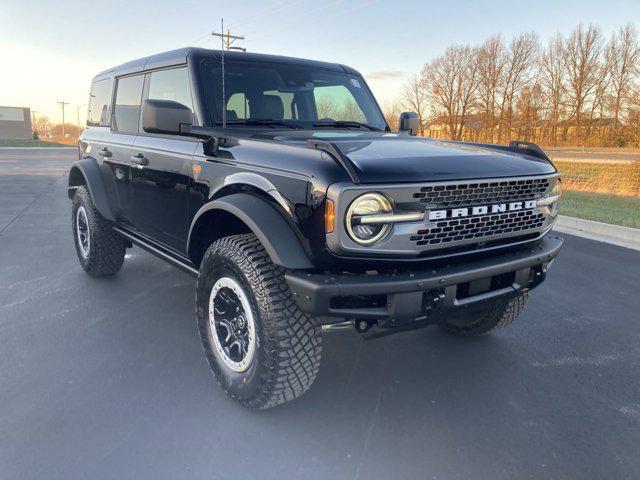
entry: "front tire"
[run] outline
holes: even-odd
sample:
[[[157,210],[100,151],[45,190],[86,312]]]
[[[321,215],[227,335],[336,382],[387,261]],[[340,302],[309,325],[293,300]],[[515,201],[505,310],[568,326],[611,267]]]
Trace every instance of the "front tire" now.
[[[74,241],[79,262],[87,273],[93,276],[105,276],[112,275],[118,272],[122,266],[124,260],[126,245],[124,239],[113,230],[111,223],[104,219],[94,206],[89,192],[86,187],[81,186],[76,189],[72,205],[72,220]]]
[[[213,243],[206,252],[202,261],[196,289],[196,303],[199,332],[206,357],[215,377],[226,393],[246,407],[257,409],[266,409],[294,399],[306,391],[316,378],[321,358],[321,328],[318,322],[298,309],[284,280],[284,270],[274,264],[256,236],[251,233],[226,237]]]
[[[441,325],[444,330],[455,335],[468,336],[478,336],[487,334],[499,329],[504,328],[509,325],[517,318],[524,308],[528,300],[528,292],[523,292],[518,296],[508,301],[502,301],[478,315],[453,318]]]

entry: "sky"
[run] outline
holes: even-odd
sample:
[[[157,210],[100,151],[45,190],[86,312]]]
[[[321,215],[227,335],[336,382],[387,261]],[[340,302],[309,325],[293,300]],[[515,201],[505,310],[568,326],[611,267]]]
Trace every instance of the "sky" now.
[[[67,101],[66,116],[68,123],[84,122],[90,79],[100,71],[136,58],[191,45],[219,49],[220,42],[209,35],[212,30],[219,30],[221,16],[233,34],[247,36],[240,44],[249,51],[323,60],[346,64],[362,72],[380,103],[392,99],[408,76],[421,70],[422,66],[454,43],[480,44],[489,35],[500,33],[507,39],[524,31],[535,31],[544,42],[557,32],[568,34],[579,22],[599,24],[607,39],[616,28],[630,22],[640,26],[640,0],[598,0],[459,1],[319,0],[237,0],[233,1],[105,0],[0,0],[0,106],[27,106],[57,122],[61,121],[61,110],[56,101]]]

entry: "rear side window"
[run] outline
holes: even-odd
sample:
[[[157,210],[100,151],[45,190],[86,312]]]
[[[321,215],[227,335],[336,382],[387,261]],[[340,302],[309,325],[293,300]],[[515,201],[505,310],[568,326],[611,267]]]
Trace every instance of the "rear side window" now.
[[[157,71],[150,73],[148,98],[155,100],[169,100],[177,102],[187,107],[193,111],[193,106],[189,81],[188,73],[186,68],[173,68],[173,69]]]
[[[136,75],[118,79],[112,126],[113,130],[126,133],[138,133],[142,93],[144,81],[144,75]]]
[[[88,108],[87,125],[94,126],[109,126],[109,110],[111,103],[112,84],[111,79],[106,78],[92,83]]]

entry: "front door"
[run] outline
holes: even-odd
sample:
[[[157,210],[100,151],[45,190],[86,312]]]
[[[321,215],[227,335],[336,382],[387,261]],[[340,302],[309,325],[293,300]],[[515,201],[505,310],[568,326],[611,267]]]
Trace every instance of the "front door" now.
[[[142,130],[134,143],[131,155],[131,173],[134,210],[133,222],[137,231],[180,253],[185,253],[189,227],[188,216],[188,201],[191,184],[193,155],[199,142],[192,138],[169,135],[150,134]],[[145,99],[171,100],[182,104],[193,110],[189,77],[186,67],[176,67],[147,74],[143,104]]]
[[[192,158],[198,142],[176,138],[163,138],[159,136],[140,135],[136,139],[132,151],[132,159],[141,163],[131,165],[132,187],[134,208],[133,222],[137,231],[181,253],[185,253],[189,226],[188,221],[188,201],[191,184]]]

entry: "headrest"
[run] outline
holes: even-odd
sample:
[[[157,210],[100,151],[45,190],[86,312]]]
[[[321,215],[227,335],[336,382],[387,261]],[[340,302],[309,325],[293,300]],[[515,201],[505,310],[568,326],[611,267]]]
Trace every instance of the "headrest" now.
[[[250,102],[251,118],[258,119],[267,119],[282,120],[284,116],[284,107],[281,99],[279,96],[271,95],[263,95]]]

